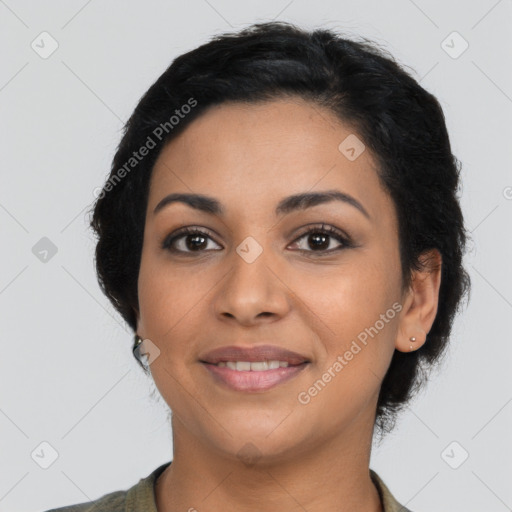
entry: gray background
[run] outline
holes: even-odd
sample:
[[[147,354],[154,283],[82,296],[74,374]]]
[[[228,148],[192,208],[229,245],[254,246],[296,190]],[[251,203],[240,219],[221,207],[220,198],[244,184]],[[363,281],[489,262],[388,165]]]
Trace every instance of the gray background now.
[[[474,242],[465,261],[474,283],[470,305],[456,321],[449,353],[431,383],[402,416],[397,428],[372,454],[371,467],[378,472],[398,499],[416,512],[501,512],[512,509],[512,409],[510,316],[512,307],[511,248],[512,179],[510,161],[512,97],[511,44],[512,1],[508,0],[454,1],[263,0],[244,2],[230,0],[146,1],[60,1],[36,2],[0,0],[0,130],[1,156],[0,221],[2,237],[0,295],[2,356],[0,360],[0,511],[37,511],[96,498],[108,492],[127,488],[173,457],[167,408],[131,356],[131,333],[98,288],[93,267],[94,240],[87,226],[87,210],[106,175],[124,123],[141,96],[176,56],[197,46],[216,33],[237,29],[258,21],[285,20],[310,28],[320,26],[370,38],[384,45],[401,63],[411,66],[423,86],[438,97],[444,109],[454,152],[463,164],[462,205]],[[57,51],[43,59],[31,46],[33,40],[39,52],[51,50],[51,40],[42,33],[46,30],[58,44]],[[45,255],[48,244],[47,237],[58,250]],[[470,455],[456,470],[449,466],[459,464],[465,451]],[[52,465],[52,448],[59,455]],[[454,58],[463,49],[464,39],[470,46]]]

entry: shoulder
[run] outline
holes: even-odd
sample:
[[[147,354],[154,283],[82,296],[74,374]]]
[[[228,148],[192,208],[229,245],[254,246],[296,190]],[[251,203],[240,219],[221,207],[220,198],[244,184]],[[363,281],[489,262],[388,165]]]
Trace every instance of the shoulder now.
[[[123,491],[116,491],[105,495],[93,501],[85,502],[49,510],[45,512],[124,512],[125,509],[126,497],[129,491],[125,490]]]
[[[370,468],[370,474],[371,478],[375,485],[378,491],[382,501],[383,505],[383,512],[413,512],[408,508],[398,502],[398,501],[392,494],[380,476],[374,471]]]
[[[167,462],[157,468],[150,474],[128,489],[124,490],[120,490],[106,494],[94,500],[52,509],[44,512],[146,512],[157,512],[155,501],[154,488],[155,483],[159,475],[169,466],[171,462]]]

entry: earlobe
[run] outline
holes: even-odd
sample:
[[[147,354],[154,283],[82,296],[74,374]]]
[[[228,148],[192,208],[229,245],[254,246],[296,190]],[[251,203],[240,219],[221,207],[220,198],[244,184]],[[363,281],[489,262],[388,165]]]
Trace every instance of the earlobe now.
[[[406,327],[400,328],[395,343],[396,350],[403,352],[411,352],[416,350],[425,344],[428,331],[425,331],[423,327],[418,323],[413,323],[414,319],[412,316],[406,324]]]
[[[422,266],[421,270],[415,272],[405,303],[395,344],[396,349],[403,352],[408,352],[419,349],[426,341],[427,334],[430,330],[437,314],[441,279],[442,259],[440,252],[435,248],[422,254],[419,259]]]

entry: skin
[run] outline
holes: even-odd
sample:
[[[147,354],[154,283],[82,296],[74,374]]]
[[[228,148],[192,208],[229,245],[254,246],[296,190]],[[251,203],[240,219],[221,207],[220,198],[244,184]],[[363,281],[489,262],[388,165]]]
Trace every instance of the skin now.
[[[379,495],[368,473],[378,392],[395,350],[409,352],[411,335],[415,337],[414,350],[423,344],[437,313],[440,271],[429,269],[416,273],[411,287],[402,294],[396,210],[391,199],[378,180],[373,159],[368,147],[352,162],[337,147],[353,131],[326,110],[296,97],[255,104],[225,103],[207,110],[164,148],[155,165],[151,179],[138,285],[139,299],[137,334],[151,341],[161,351],[150,367],[156,386],[172,411],[174,461],[158,480],[155,491],[158,512],[216,511],[383,511]],[[298,376],[265,392],[250,393],[230,390],[218,384],[197,359],[211,349],[228,345],[252,346],[269,343],[304,354],[311,362]],[[297,394],[310,388],[365,329],[371,326],[397,302],[403,309],[381,329],[308,404],[299,403]],[[370,220],[350,204],[334,201],[276,217],[273,209],[282,198],[292,194],[336,189],[355,197],[369,213]],[[198,211],[182,203],[173,203],[154,215],[153,209],[164,196],[174,192],[203,194],[220,200],[227,213],[221,217]],[[198,251],[193,251],[194,235],[186,235],[173,244],[187,254],[174,254],[160,246],[163,239],[185,225],[202,229],[208,238]],[[312,225],[324,224],[346,232],[355,246],[346,247],[330,234],[323,249],[304,232]],[[264,251],[250,264],[235,251],[247,236],[253,237]],[[258,457],[251,464],[238,453],[250,441]],[[432,253],[440,264],[439,252]]]

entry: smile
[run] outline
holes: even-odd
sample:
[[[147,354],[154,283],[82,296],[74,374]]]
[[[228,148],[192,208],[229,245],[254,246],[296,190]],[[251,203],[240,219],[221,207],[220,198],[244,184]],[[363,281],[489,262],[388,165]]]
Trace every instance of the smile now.
[[[259,361],[255,362],[241,361],[223,361],[219,362],[216,366],[223,367],[227,367],[233,370],[242,371],[263,371],[276,369],[282,367],[288,367],[289,363],[286,361],[270,360],[272,361]]]
[[[254,362],[240,361],[233,361],[221,362],[214,364],[202,362],[202,364],[217,383],[231,390],[249,392],[259,392],[268,390],[288,381],[301,373],[309,364],[308,362],[295,365],[290,365],[285,361],[271,360],[273,361],[258,361]]]

